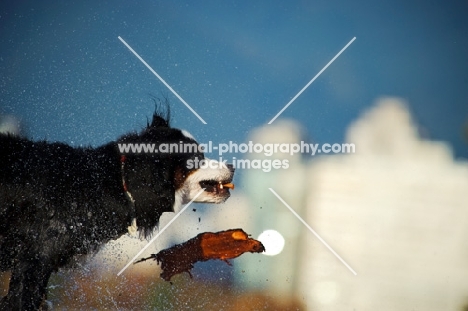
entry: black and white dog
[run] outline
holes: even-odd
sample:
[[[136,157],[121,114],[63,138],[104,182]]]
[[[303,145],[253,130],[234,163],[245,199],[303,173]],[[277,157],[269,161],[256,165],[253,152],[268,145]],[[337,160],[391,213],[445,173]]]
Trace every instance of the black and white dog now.
[[[141,235],[147,236],[153,232],[162,213],[177,211],[181,205],[189,202],[204,189],[194,202],[220,203],[225,201],[230,195],[234,170],[232,166],[199,168],[187,165],[187,161],[204,160],[204,154],[198,149],[187,152],[159,152],[122,155],[117,145],[125,143],[140,144],[146,143],[158,145],[169,144],[198,144],[187,132],[169,127],[168,114],[155,113],[151,122],[141,133],[125,135],[116,141],[97,148],[74,148],[62,143],[36,142],[10,134],[0,134],[0,271],[12,271],[7,295],[0,300],[0,310],[32,310],[46,308],[47,284],[51,273],[68,264],[77,256],[94,252],[104,243],[118,238],[137,226]]]

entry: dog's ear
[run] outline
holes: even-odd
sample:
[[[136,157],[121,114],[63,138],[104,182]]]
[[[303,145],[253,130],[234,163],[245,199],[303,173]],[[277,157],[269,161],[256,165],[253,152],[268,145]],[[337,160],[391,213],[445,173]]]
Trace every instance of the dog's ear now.
[[[169,103],[167,97],[163,100],[157,98],[153,98],[153,100],[155,104],[155,109],[152,120],[151,125],[148,121],[147,124],[147,128],[169,127],[170,127],[170,114],[171,116]]]
[[[159,114],[158,113],[154,113],[151,124],[148,123],[147,126],[149,128],[168,127],[169,127],[169,123],[168,119],[164,118]]]

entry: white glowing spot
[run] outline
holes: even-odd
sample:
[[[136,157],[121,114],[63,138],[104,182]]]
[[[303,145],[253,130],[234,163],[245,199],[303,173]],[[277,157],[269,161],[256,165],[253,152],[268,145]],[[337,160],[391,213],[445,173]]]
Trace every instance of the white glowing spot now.
[[[263,244],[265,248],[265,252],[263,252],[264,255],[273,256],[277,255],[282,252],[283,249],[285,244],[285,241],[283,237],[278,231],[274,230],[266,230],[259,235],[258,240]]]

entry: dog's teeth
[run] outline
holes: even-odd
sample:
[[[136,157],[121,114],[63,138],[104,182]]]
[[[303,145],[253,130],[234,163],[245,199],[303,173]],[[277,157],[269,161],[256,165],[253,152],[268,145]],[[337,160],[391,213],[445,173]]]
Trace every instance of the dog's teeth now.
[[[220,181],[219,184],[220,189],[223,189],[223,185]]]

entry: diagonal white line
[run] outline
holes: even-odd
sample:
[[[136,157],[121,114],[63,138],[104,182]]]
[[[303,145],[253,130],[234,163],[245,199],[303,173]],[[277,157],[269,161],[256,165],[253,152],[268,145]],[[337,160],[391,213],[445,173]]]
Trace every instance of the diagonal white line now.
[[[138,53],[137,53],[126,43],[124,39],[119,36],[118,37],[118,38],[135,56],[153,73],[170,91],[199,119],[202,123],[206,125],[207,124],[196,112],[171,86],[156,72],[140,57]]]
[[[326,64],[319,73],[318,73],[300,90],[298,94],[293,97],[285,106],[282,110],[278,112],[276,116],[267,123],[270,124],[274,122],[293,102],[313,83],[337,58],[351,45],[356,38],[355,36],[350,42],[335,55],[336,56]]]
[[[291,211],[311,232],[335,255],[354,275],[358,275],[357,274],[340,256],[322,239],[305,221],[287,204],[272,188],[267,188]]]
[[[120,276],[135,260],[138,257],[164,232],[180,215],[184,212],[205,189],[206,188],[202,188],[189,203],[182,208],[163,228],[159,231],[157,235],[150,240],[127,264],[117,275]]]

